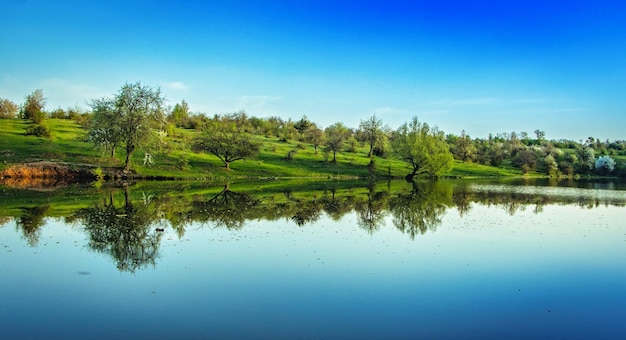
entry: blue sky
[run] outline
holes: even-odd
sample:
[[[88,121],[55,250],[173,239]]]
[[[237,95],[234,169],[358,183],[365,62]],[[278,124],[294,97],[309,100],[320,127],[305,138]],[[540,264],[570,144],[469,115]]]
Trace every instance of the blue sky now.
[[[113,94],[126,82],[140,81],[161,88],[171,105],[185,98],[193,111],[211,114],[245,110],[251,115],[262,117],[275,115],[296,120],[305,115],[323,127],[340,120],[352,127],[374,114],[394,129],[414,116],[449,133],[459,134],[463,129],[473,137],[485,137],[490,133],[544,130],[549,138],[586,139],[589,135],[602,139],[626,139],[626,2],[616,1],[405,1],[131,1],[49,1],[7,0],[2,4],[3,22],[0,26],[0,96],[20,103],[33,89],[42,88],[48,100],[47,108],[86,106],[90,99]]]

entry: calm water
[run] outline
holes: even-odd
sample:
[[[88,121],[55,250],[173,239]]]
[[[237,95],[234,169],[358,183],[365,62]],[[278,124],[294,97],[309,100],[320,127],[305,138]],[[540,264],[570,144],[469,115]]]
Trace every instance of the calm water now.
[[[210,188],[146,186],[136,185],[129,188],[65,189],[59,192],[21,191],[4,188],[0,211],[0,330],[3,338],[145,338],[455,338],[626,338],[626,191],[614,184],[518,185],[492,183],[440,182],[419,184],[395,183],[364,187],[327,184],[305,191],[264,188],[261,184]]]

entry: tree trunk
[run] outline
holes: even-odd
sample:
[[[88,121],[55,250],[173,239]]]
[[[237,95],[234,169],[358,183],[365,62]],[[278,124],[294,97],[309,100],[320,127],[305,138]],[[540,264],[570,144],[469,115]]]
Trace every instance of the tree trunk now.
[[[333,163],[336,163],[336,151],[333,151]]]
[[[131,170],[130,169],[130,166],[131,158],[133,150],[127,148],[126,153],[125,166],[124,170],[127,171]]]
[[[230,171],[230,162],[224,161],[226,169],[229,171]]]

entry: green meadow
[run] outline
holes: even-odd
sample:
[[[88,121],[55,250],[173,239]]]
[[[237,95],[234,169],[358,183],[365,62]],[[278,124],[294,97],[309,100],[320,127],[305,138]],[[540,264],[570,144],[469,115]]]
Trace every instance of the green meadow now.
[[[312,144],[294,141],[282,141],[278,138],[265,136],[253,135],[252,138],[261,145],[260,152],[256,157],[234,162],[229,170],[225,169],[222,162],[212,154],[196,153],[189,150],[189,145],[198,132],[194,130],[175,128],[164,141],[160,147],[151,151],[152,164],[144,163],[145,151],[134,152],[132,160],[132,169],[137,177],[152,178],[193,179],[318,178],[403,178],[409,171],[406,163],[391,156],[369,158],[367,146],[359,145],[351,152],[345,150],[337,154],[337,163],[332,163],[327,155],[319,147],[317,154]],[[51,118],[45,121],[51,133],[50,137],[26,136],[28,121],[17,119],[0,119],[0,155],[2,159],[1,169],[17,164],[40,161],[63,162],[71,166],[83,166],[100,167],[105,173],[122,167],[125,155],[122,148],[117,148],[115,159],[102,153],[86,140],[87,131],[77,121]],[[501,168],[457,161],[452,170],[443,176],[448,177],[476,178],[522,176],[522,171],[505,162]]]

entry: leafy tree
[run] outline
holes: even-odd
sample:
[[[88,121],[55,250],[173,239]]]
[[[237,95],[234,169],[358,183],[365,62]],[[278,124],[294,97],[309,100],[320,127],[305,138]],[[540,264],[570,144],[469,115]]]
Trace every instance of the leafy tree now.
[[[0,98],[0,119],[12,119],[16,118],[18,111],[18,107],[15,103],[8,99],[2,98]]]
[[[545,131],[543,131],[538,129],[533,132],[536,134],[536,135],[538,143],[541,144],[541,142],[545,140],[545,135],[546,135]]]
[[[326,140],[325,144],[327,150],[333,153],[333,163],[336,163],[336,152],[342,149],[345,142],[349,136],[349,130],[342,122],[338,122],[330,126],[325,129],[325,134]]]
[[[299,132],[301,139],[306,131],[312,126],[312,124],[305,115],[298,122],[294,123],[294,128]]]
[[[254,156],[258,153],[260,148],[258,144],[254,143],[249,135],[239,126],[233,121],[218,119],[214,119],[206,125],[202,134],[196,138],[193,148],[196,152],[208,152],[216,156],[223,162],[226,169],[230,170],[230,163],[239,160]]]
[[[604,175],[614,171],[616,163],[614,159],[607,155],[605,155],[598,157],[595,161],[595,168],[597,173]]]
[[[537,156],[534,151],[529,148],[524,148],[516,154],[514,160],[514,164],[522,169],[525,174],[535,169],[537,162]]]
[[[117,146],[122,142],[122,118],[119,111],[115,110],[115,104],[113,99],[109,98],[93,99],[90,104],[92,111],[92,119],[90,123],[90,130],[88,134],[88,140],[104,151],[110,153],[111,159],[114,159]]]
[[[318,152],[318,147],[324,143],[325,142],[325,138],[324,131],[323,131],[314,124],[313,123],[312,127],[307,130],[307,137],[309,141],[313,144],[315,153],[316,155]]]
[[[43,94],[43,90],[37,89],[30,94],[25,97],[25,102],[22,108],[22,118],[31,120],[36,124],[41,124],[45,118],[45,113],[43,110],[46,103],[46,99]]]
[[[368,157],[371,157],[375,146],[380,144],[384,144],[383,140],[386,136],[383,129],[382,120],[378,119],[375,114],[366,120],[361,120],[359,128],[361,129],[364,134],[364,137],[369,144],[369,148]]]
[[[190,111],[188,104],[185,100],[182,100],[181,103],[177,103],[172,110],[170,117],[170,119],[176,126],[181,127],[187,127],[186,123],[189,118]]]
[[[595,152],[592,147],[587,145],[582,148],[578,149],[578,156],[580,168],[580,172],[588,172],[594,169],[595,161]]]
[[[548,175],[553,176],[557,174],[558,170],[558,164],[555,159],[551,154],[548,154],[544,159],[544,164],[545,164]]]
[[[124,170],[129,171],[131,158],[134,151],[147,146],[155,135],[157,130],[161,128],[164,122],[163,107],[164,98],[159,88],[154,89],[149,86],[137,82],[130,84],[124,84],[114,98],[106,98],[92,101],[93,117],[94,124],[90,132],[90,138],[96,145],[115,148],[118,144],[124,146],[126,153],[125,165]]]
[[[453,150],[455,158],[462,160],[464,162],[469,162],[473,161],[476,155],[476,148],[473,143],[471,139],[465,132],[465,130],[463,130],[460,137],[456,141],[454,145]]]
[[[436,177],[445,172],[451,170],[453,163],[453,157],[445,140],[443,133],[435,128],[431,129],[426,123],[419,123],[415,116],[410,123],[406,123],[399,127],[392,142],[394,153],[401,159],[407,162],[410,166],[412,170],[406,177],[407,180],[412,181],[414,176],[424,173],[429,175],[431,178]]]

